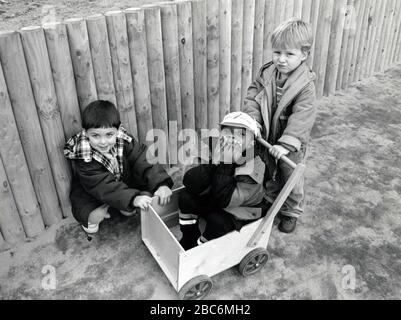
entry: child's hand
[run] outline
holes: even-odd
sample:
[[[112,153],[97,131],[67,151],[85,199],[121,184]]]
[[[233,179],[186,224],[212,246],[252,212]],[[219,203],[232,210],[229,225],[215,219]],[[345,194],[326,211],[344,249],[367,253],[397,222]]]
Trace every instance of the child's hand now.
[[[280,145],[275,145],[271,147],[269,151],[271,155],[277,159],[280,159],[282,156],[287,155],[290,151],[282,146]]]
[[[141,195],[134,198],[133,206],[138,207],[144,210],[147,210],[149,205],[151,204],[152,200],[152,198],[148,196],[144,195]]]
[[[172,192],[169,187],[165,186],[160,186],[156,191],[154,194],[154,195],[159,197],[159,204],[163,206],[169,203],[172,193]]]

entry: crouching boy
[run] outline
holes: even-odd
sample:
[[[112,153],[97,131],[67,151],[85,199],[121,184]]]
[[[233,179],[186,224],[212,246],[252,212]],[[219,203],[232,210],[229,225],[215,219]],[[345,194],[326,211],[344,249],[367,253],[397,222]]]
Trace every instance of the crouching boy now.
[[[240,230],[242,226],[261,217],[264,204],[263,195],[263,189],[264,165],[260,157],[254,157],[253,149],[254,145],[254,135],[257,129],[256,121],[248,115],[242,112],[233,112],[225,116],[221,124],[221,131],[220,140],[209,164],[201,164],[188,170],[183,177],[183,183],[186,188],[179,195],[179,220],[182,236],[180,243],[185,250],[205,242],[219,237],[233,230]],[[204,218],[206,222],[205,230],[202,235],[199,226],[199,216]]]
[[[152,200],[151,196],[158,196],[160,204],[164,205],[169,202],[172,193],[170,189],[174,182],[160,164],[153,165],[148,162],[146,156],[147,147],[136,141],[121,125],[119,114],[115,106],[111,102],[100,100],[91,103],[87,106],[82,115],[82,124],[83,130],[68,140],[64,148],[64,156],[71,160],[74,173],[70,195],[73,215],[87,233],[96,233],[102,220],[110,217],[110,212],[112,208],[119,210],[124,215],[129,216],[135,214],[136,208],[147,209]]]

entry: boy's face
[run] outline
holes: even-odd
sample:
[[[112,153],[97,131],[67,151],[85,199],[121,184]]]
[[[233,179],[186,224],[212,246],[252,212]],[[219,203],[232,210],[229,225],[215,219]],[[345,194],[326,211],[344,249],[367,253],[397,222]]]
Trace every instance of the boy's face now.
[[[118,131],[116,128],[112,127],[110,128],[91,128],[87,130],[87,133],[91,147],[104,154],[109,152],[112,147],[116,144],[117,133]]]
[[[308,54],[299,49],[291,49],[273,48],[273,62],[280,73],[284,75],[288,75],[297,68],[298,68],[301,63],[306,60]]]
[[[224,140],[229,141],[229,142],[241,147],[240,150],[243,151],[251,146],[254,139],[254,136],[252,132],[243,128],[224,126],[223,126],[221,131],[221,135]]]

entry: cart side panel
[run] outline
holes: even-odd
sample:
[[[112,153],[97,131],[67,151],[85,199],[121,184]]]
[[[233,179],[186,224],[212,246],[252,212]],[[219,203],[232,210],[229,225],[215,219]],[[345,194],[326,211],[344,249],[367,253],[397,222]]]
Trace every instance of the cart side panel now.
[[[159,205],[158,202],[158,197],[154,197],[152,201],[152,206],[157,213],[168,227],[172,227],[178,224],[179,223],[178,218],[178,201],[179,193],[186,187],[181,187],[176,189],[172,190],[172,195],[170,199],[170,202],[164,206]]]
[[[178,280],[178,290],[189,280],[199,275],[206,275],[211,277],[240,263],[247,253],[258,247],[266,248],[267,246],[272,226],[272,222],[266,229],[266,231],[260,239],[255,247],[248,247],[247,244],[250,238],[263,219],[261,219],[243,227],[240,232],[236,231],[231,232],[221,237],[205,243],[190,250],[181,253],[180,256]]]
[[[146,211],[141,210],[141,219],[142,239],[145,244],[165,274],[172,284],[175,289],[177,290],[179,254],[183,249],[159,216],[152,207]]]

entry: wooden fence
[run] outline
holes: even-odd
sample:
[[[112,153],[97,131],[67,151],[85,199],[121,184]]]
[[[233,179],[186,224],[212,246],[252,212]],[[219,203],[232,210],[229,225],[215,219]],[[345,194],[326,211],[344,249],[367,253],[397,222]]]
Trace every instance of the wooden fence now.
[[[318,97],[331,94],[340,89],[346,89],[351,83],[370,76],[375,72],[383,72],[388,66],[400,60],[400,23],[401,1],[389,0],[196,0],[190,1],[174,1],[113,12],[36,27],[29,27],[13,32],[0,32],[0,235],[0,245],[17,243],[39,235],[47,227],[72,214],[68,197],[71,174],[69,164],[63,157],[62,149],[67,138],[80,130],[81,112],[88,103],[96,99],[106,99],[115,103],[121,115],[123,124],[135,137],[144,142],[149,129],[156,128],[170,133],[167,148],[170,159],[174,159],[180,142],[176,134],[182,129],[192,129],[217,128],[220,120],[229,111],[240,110],[247,88],[263,63],[270,61],[272,50],[269,38],[275,27],[282,21],[294,16],[310,22],[316,34],[309,62],[317,74],[316,85]]]

